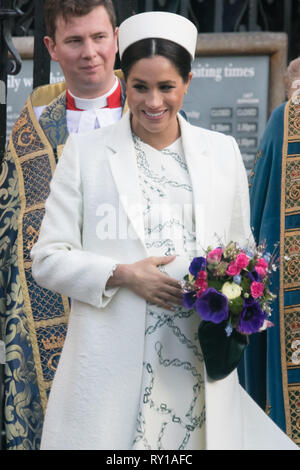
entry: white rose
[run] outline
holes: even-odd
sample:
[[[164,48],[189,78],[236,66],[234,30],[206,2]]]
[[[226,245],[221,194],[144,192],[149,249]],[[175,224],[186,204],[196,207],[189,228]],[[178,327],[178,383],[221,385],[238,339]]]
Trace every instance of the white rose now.
[[[241,287],[237,284],[232,282],[225,282],[223,286],[221,292],[230,300],[232,300],[240,296],[242,291]]]

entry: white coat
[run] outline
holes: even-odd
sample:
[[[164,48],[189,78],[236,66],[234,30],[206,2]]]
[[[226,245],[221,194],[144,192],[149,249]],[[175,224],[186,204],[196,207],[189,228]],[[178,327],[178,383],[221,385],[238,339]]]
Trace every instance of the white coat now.
[[[72,305],[67,336],[51,391],[43,430],[42,449],[130,449],[135,427],[141,388],[146,305],[144,300],[125,288],[105,290],[106,282],[118,263],[133,263],[148,256],[143,239],[144,233],[141,196],[128,112],[117,124],[82,135],[72,135],[68,140],[54,175],[39,239],[32,252],[34,278],[42,286],[72,298]],[[243,242],[250,238],[248,186],[246,174],[238,148],[233,138],[193,126],[178,115],[186,160],[192,181],[198,253],[209,245],[218,243],[216,237]],[[224,380],[213,382],[206,379],[206,449],[282,448],[294,445],[275,426],[240,387],[235,371]],[[103,237],[103,226],[107,222],[107,238]],[[270,440],[271,433],[277,436]]]

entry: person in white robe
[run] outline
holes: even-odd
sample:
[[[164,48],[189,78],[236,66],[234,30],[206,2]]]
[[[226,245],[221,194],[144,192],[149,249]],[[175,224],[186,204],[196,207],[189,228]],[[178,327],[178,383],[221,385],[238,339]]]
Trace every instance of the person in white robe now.
[[[190,125],[179,113],[192,78],[191,69],[197,42],[197,29],[189,20],[178,15],[162,12],[151,12],[130,17],[119,27],[119,49],[130,111],[116,124],[81,135],[70,135],[55,172],[39,239],[32,250],[33,274],[37,282],[73,299],[67,336],[48,402],[42,438],[42,449],[186,450],[239,449],[279,449],[296,447],[255,404],[239,385],[236,370],[223,380],[211,381],[207,376],[197,333],[200,319],[196,312],[183,308],[181,282],[193,257],[201,255],[207,246],[217,244],[219,235],[244,245],[251,237],[247,178],[239,150],[234,138]]]

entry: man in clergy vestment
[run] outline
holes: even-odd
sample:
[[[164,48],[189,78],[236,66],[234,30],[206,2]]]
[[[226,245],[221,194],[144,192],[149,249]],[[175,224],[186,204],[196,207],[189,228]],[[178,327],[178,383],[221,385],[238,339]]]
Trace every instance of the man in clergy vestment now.
[[[36,88],[29,97],[13,129],[4,158],[0,175],[0,310],[2,331],[6,346],[5,383],[5,425],[7,450],[39,450],[44,413],[51,385],[63,345],[67,328],[69,309],[69,300],[40,287],[34,281],[31,271],[30,251],[38,236],[51,179],[60,155],[69,133],[84,132],[111,124],[119,120],[125,108],[125,86],[120,73],[114,71],[115,56],[117,51],[117,32],[114,8],[111,0],[88,0],[83,3],[79,0],[46,0],[44,5],[47,34],[44,40],[52,59],[59,62],[65,78],[65,82]]]
[[[251,223],[257,243],[266,242],[267,250],[272,254],[277,247],[277,268],[273,275],[271,290],[277,297],[274,303],[271,320],[275,326],[260,334],[250,337],[250,343],[245,353],[244,372],[240,370],[243,384],[247,391],[275,422],[300,447],[300,183],[300,96],[297,91],[299,79],[291,91],[290,100],[282,104],[273,111],[265,131],[250,179]]]

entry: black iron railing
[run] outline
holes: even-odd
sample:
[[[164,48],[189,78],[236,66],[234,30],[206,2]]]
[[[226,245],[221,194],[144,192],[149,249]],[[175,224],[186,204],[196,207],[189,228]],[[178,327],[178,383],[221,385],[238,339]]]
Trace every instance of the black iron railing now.
[[[14,19],[18,16],[22,16],[22,12],[18,7],[18,2],[13,0],[0,0],[0,156],[3,154],[6,137],[6,107],[7,85],[7,74],[14,75],[18,74],[21,68],[21,59],[12,42],[11,32]],[[8,58],[9,51],[13,58],[12,60]]]

